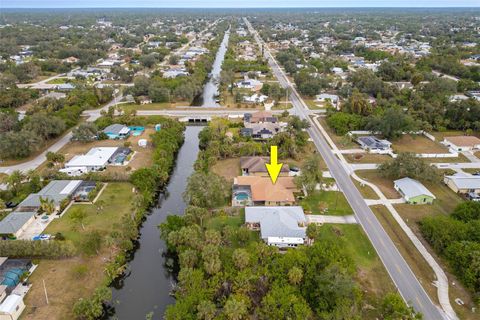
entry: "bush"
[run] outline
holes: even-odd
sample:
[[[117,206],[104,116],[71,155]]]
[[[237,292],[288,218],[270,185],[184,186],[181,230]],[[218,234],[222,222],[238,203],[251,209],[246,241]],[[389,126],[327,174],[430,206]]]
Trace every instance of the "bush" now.
[[[7,256],[11,258],[36,258],[55,259],[71,257],[75,255],[76,251],[72,243],[60,241],[40,241],[18,240],[13,241],[0,241],[0,256]]]

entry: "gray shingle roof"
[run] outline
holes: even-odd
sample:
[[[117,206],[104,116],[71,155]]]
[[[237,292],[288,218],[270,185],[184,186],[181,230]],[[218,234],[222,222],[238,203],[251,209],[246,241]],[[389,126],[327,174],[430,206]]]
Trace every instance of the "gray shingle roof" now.
[[[388,149],[391,145],[391,143],[387,140],[382,140],[377,138],[373,136],[362,136],[364,137],[360,137],[356,140],[363,146],[365,146],[371,149]]]
[[[27,207],[38,207],[41,205],[40,198],[46,198],[51,199],[58,205],[65,199],[72,195],[76,188],[81,184],[82,180],[56,180],[52,181],[39,192],[35,194],[31,194],[23,201],[19,204],[18,208]]]
[[[104,129],[103,132],[108,133],[115,134],[119,135],[122,130],[122,129],[126,127],[125,125],[119,124],[112,124]]]
[[[23,227],[27,221],[31,219],[31,217],[35,215],[37,213],[35,212],[12,212],[1,221],[0,222],[0,234],[13,234],[15,233]]]
[[[299,224],[306,224],[305,216],[302,207],[298,206],[294,206],[290,207],[245,207],[245,219],[246,223],[259,223],[261,231],[261,238],[266,239],[270,237],[281,237],[302,238],[306,238],[306,227],[299,227]]]

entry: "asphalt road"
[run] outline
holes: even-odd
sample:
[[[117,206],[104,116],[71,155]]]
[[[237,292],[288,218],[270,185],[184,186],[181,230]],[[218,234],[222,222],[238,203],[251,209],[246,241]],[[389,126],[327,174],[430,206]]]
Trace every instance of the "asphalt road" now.
[[[439,307],[434,304],[417,279],[372,211],[366,203],[360,193],[351,180],[347,172],[339,160],[332,152],[327,142],[320,131],[315,125],[311,119],[303,101],[294,88],[269,51],[267,46],[264,45],[265,58],[267,59],[274,73],[281,85],[290,91],[290,98],[294,107],[294,111],[300,118],[308,120],[311,126],[308,131],[319,152],[325,161],[332,175],[335,179],[339,188],[343,191],[345,196],[353,210],[358,221],[363,228],[404,300],[408,303],[413,306],[415,310],[422,313],[425,320],[433,320],[448,319],[444,312]],[[247,21],[247,24],[254,33],[256,41],[262,46],[263,42],[251,25]]]

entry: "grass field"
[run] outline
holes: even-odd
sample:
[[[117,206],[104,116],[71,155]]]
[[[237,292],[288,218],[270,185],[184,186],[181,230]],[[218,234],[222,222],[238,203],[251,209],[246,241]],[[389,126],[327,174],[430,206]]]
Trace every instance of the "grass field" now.
[[[384,162],[392,159],[390,156],[386,155],[377,154],[363,153],[355,153],[353,154],[344,154],[345,159],[350,163],[382,163]]]
[[[232,183],[233,183],[233,179],[238,176],[241,175],[240,164],[240,158],[228,158],[230,159],[219,160],[212,166],[211,170],[215,173],[223,177],[228,181]]]
[[[376,185],[388,199],[397,199],[402,196],[394,189],[393,181],[387,178],[381,177],[377,170],[359,170],[355,173],[361,178]]]
[[[50,84],[63,84],[67,83],[68,78],[59,77],[61,78],[56,78],[51,80],[46,83]]]
[[[448,148],[440,144],[429,139],[422,135],[403,135],[398,139],[394,141],[392,147],[394,152],[398,153],[402,152],[425,153],[448,153]]]
[[[376,200],[380,198],[378,196],[372,188],[366,185],[361,185],[360,182],[354,179],[352,179],[353,182],[359,191],[362,195],[364,199],[372,199]]]
[[[90,296],[94,289],[104,281],[103,268],[115,256],[115,248],[105,242],[106,235],[115,230],[121,216],[130,211],[133,198],[132,185],[125,183],[110,183],[99,198],[104,202],[103,210],[97,213],[96,205],[82,204],[74,205],[60,218],[52,222],[44,232],[52,234],[59,232],[65,236],[66,240],[72,241],[79,249],[84,240],[88,238],[92,231],[99,231],[104,239],[102,246],[97,255],[91,256],[80,254],[76,257],[59,260],[41,260],[38,267],[29,279],[33,285],[25,299],[26,307],[22,319],[48,320],[55,319],[73,319],[72,310],[73,305],[79,298]],[[70,213],[78,208],[84,210],[87,215],[84,222],[85,231],[69,217]],[[50,304],[46,305],[43,286],[43,280],[45,282]]]
[[[299,203],[304,209],[306,214],[313,214],[336,215],[342,216],[345,215],[349,215],[353,214],[353,210],[351,208],[342,192],[334,191],[320,191],[309,195],[309,196],[299,202]]]

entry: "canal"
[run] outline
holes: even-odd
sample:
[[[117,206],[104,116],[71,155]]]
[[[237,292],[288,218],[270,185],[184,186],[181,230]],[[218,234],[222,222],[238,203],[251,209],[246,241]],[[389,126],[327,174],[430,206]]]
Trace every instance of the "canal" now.
[[[157,206],[153,208],[141,227],[141,235],[138,242],[138,247],[133,254],[133,259],[129,262],[128,273],[113,289],[113,304],[114,310],[110,310],[110,319],[128,320],[137,319],[145,319],[146,314],[153,312],[153,319],[162,319],[167,305],[174,303],[174,299],[169,294],[174,278],[165,265],[166,258],[162,255],[166,250],[166,244],[160,237],[158,225],[164,221],[169,214],[183,214],[186,205],[182,197],[188,178],[193,172],[193,166],[199,151],[199,142],[198,135],[203,127],[199,126],[187,126],[185,133],[185,141],[178,154],[176,164],[166,189],[159,197]]]
[[[193,105],[205,107],[220,107],[220,105],[216,102],[219,91],[218,91],[222,66],[228,47],[230,31],[227,30],[222,41],[221,45],[217,51],[215,59],[212,68],[211,75],[207,83],[205,84],[202,95],[194,101]]]

